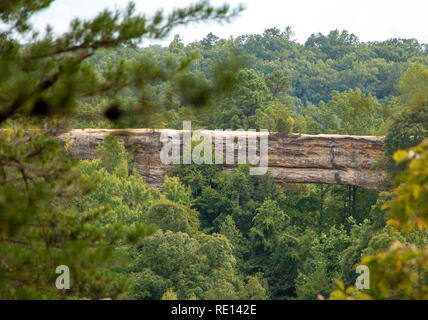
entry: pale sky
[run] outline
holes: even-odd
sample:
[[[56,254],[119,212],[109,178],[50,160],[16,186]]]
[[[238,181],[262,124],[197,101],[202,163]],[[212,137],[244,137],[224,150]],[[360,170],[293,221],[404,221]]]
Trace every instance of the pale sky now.
[[[428,0],[292,0],[212,0],[211,4],[220,5],[226,2],[233,7],[241,3],[246,6],[246,10],[229,24],[207,23],[192,24],[186,27],[180,27],[173,30],[169,38],[161,44],[168,44],[175,34],[179,34],[185,43],[203,39],[210,31],[221,38],[235,37],[244,34],[261,34],[265,29],[276,27],[282,30],[289,25],[295,33],[295,39],[302,44],[313,33],[321,32],[326,34],[333,29],[346,30],[357,35],[360,40],[365,41],[385,40],[392,38],[415,38],[422,43],[428,43]],[[88,18],[105,8],[125,8],[128,0],[56,0],[48,9],[41,13],[32,20],[35,26],[43,30],[47,23],[51,25],[56,33],[61,33],[67,31],[70,21],[75,17]],[[134,0],[138,11],[149,14],[160,8],[167,12],[175,7],[182,7],[195,2],[190,0]]]

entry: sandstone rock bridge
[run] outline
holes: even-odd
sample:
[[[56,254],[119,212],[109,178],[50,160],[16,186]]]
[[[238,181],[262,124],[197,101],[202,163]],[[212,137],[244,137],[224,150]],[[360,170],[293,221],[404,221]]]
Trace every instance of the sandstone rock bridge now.
[[[303,135],[293,134],[285,136],[270,133],[268,139],[268,168],[276,182],[299,183],[315,183],[353,185],[375,190],[377,183],[383,175],[383,171],[376,171],[371,168],[377,157],[383,154],[384,150],[383,137],[369,136],[329,135]],[[92,159],[96,157],[95,149],[103,140],[106,135],[113,134],[133,155],[136,169],[148,183],[156,187],[161,185],[167,170],[170,166],[162,163],[160,159],[160,151],[163,145],[160,140],[160,136],[163,130],[143,129],[75,129],[63,134],[59,137],[69,141],[73,156],[82,159]],[[227,131],[223,133],[235,139],[246,132],[232,131]],[[177,133],[182,137],[184,131],[178,130],[163,129]],[[209,131],[213,136],[216,131]],[[235,157],[237,152],[235,146]]]

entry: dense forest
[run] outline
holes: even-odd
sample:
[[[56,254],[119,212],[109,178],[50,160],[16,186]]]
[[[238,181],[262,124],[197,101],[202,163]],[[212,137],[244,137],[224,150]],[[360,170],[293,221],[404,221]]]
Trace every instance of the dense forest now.
[[[0,87],[0,213],[0,299],[44,298],[205,299],[428,299],[428,143],[423,141],[428,137],[428,46],[413,39],[392,39],[376,42],[363,42],[350,32],[334,30],[327,34],[313,34],[302,44],[294,41],[291,27],[266,29],[263,33],[222,39],[211,33],[201,40],[185,45],[178,34],[168,46],[153,45],[144,47],[129,40],[141,36],[162,37],[164,30],[154,17],[149,27],[139,29],[131,8],[120,21],[113,15],[102,15],[91,24],[75,23],[73,31],[58,41],[49,35],[28,45],[21,45],[5,32],[1,34]],[[220,129],[264,129],[285,134],[329,134],[385,136],[386,153],[377,160],[376,167],[387,172],[376,191],[354,186],[310,184],[276,184],[269,173],[252,177],[246,164],[231,172],[222,171],[218,165],[175,165],[159,190],[149,186],[137,172],[130,152],[111,135],[97,149],[97,160],[78,160],[69,158],[69,146],[54,137],[71,128],[162,128],[181,129],[185,120],[191,120],[193,128]],[[183,14],[198,19],[222,19],[230,13],[227,8],[202,7],[188,8]],[[357,275],[354,268],[361,263],[370,265],[371,289],[362,291],[353,288]],[[54,287],[56,265],[70,266],[71,289],[59,291]],[[3,21],[16,23],[26,33],[26,16],[1,5]],[[168,24],[181,23],[182,16],[171,14]],[[128,34],[127,25],[133,25],[135,34]]]
[[[111,219],[137,224],[139,215],[162,230],[146,240],[133,254],[129,272],[135,277],[133,296],[137,298],[159,299],[167,292],[183,299],[194,297],[201,299],[315,299],[319,295],[327,296],[335,287],[334,279],[340,279],[347,285],[353,285],[356,279],[355,266],[363,256],[386,250],[393,239],[425,247],[428,243],[426,230],[404,234],[385,224],[386,218],[380,207],[389,197],[378,192],[357,188],[355,198],[348,201],[348,186],[330,185],[276,185],[268,174],[262,177],[250,176],[245,166],[233,173],[222,172],[214,165],[180,165],[173,172],[174,177],[165,181],[162,194],[146,186],[145,198],[131,197],[127,188],[114,185],[109,179],[128,181],[126,163],[126,151],[119,144],[111,142],[109,154],[123,154],[122,159],[109,160],[110,169],[98,161],[83,164],[85,174],[102,174],[103,191],[95,198],[103,200],[84,206],[85,210],[111,202]],[[235,39],[219,39],[211,33],[200,41],[185,46],[177,35],[168,47],[154,46],[142,49],[124,48],[97,53],[90,61],[101,74],[106,71],[105,66],[149,57],[161,66],[172,57],[177,60],[194,55],[189,71],[198,75],[201,85],[210,81],[213,64],[227,55],[236,54],[245,61],[238,73],[238,81],[231,94],[202,109],[193,108],[190,100],[204,96],[190,96],[188,101],[174,96],[175,88],[163,82],[147,88],[155,104],[165,106],[152,115],[152,127],[182,129],[182,120],[192,120],[192,124],[202,128],[243,129],[253,128],[312,134],[327,133],[362,135],[386,135],[390,154],[397,149],[418,144],[427,136],[428,116],[426,101],[420,102],[417,96],[428,89],[428,48],[414,40],[394,39],[377,43],[361,43],[355,35],[335,30],[326,35],[312,35],[304,45],[291,41],[292,32],[289,27],[283,32],[273,27],[260,35],[244,35]],[[73,127],[88,128],[116,127],[114,122],[89,120],[91,114],[101,114],[108,107],[101,101],[82,101],[82,113],[77,114]],[[126,110],[127,106],[139,103],[133,92],[125,92],[121,105]],[[199,250],[205,241],[205,255],[216,257],[210,261]],[[136,119],[132,126],[145,127],[146,123]],[[145,204],[137,209],[130,207],[132,203]],[[126,206],[131,212],[123,211],[115,206]],[[415,79],[424,80],[414,88]],[[109,155],[100,152],[103,159]],[[378,164],[386,166],[385,160]],[[408,137],[417,136],[413,141]]]
[[[403,101],[398,101],[397,97],[404,95],[411,99],[409,90],[416,77],[422,76],[428,64],[427,45],[420,44],[414,39],[393,39],[381,42],[368,43],[360,42],[356,36],[345,31],[334,30],[327,35],[319,34],[311,36],[303,45],[291,40],[294,35],[288,26],[284,31],[274,28],[266,30],[262,35],[243,35],[234,39],[221,39],[210,33],[202,40],[185,46],[177,34],[168,47],[154,46],[142,49],[124,48],[97,52],[89,61],[100,74],[108,74],[108,66],[122,64],[130,66],[137,60],[145,59],[160,67],[179,61],[191,61],[188,71],[194,78],[184,73],[176,86],[184,87],[195,84],[203,91],[187,92],[184,97],[177,97],[178,88],[160,81],[147,87],[144,98],[147,104],[152,103],[159,107],[151,116],[151,127],[181,129],[183,120],[192,120],[195,125],[209,129],[234,129],[265,128],[276,131],[278,125],[269,120],[272,114],[279,112],[284,118],[291,117],[293,131],[312,134],[329,133],[364,135],[386,135],[386,122]],[[216,79],[215,69],[219,63],[227,64],[241,67],[237,74],[239,81],[231,94],[211,101],[208,110],[196,111],[191,107],[207,98],[204,94]],[[102,101],[83,101],[73,128],[112,127],[112,123],[90,120],[108,106]],[[136,104],[141,97],[130,90],[122,93],[121,102],[124,109]],[[128,125],[139,127],[147,125],[146,119],[137,119]],[[332,119],[333,113],[338,119]]]

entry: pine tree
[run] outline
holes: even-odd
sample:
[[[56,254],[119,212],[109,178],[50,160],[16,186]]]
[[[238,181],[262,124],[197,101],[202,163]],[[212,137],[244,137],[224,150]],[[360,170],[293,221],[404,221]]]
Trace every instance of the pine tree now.
[[[156,81],[184,80],[177,76],[185,70],[194,57],[187,57],[178,62],[162,66],[143,56],[137,61],[126,63],[122,61],[108,67],[108,71],[100,77],[86,60],[102,48],[134,46],[148,39],[163,39],[175,26],[207,20],[230,20],[241,8],[231,10],[227,5],[216,8],[203,1],[183,9],[176,9],[166,16],[160,10],[151,17],[135,13],[135,5],[130,3],[125,11],[104,11],[91,20],[73,19],[69,31],[57,37],[49,26],[42,36],[35,31],[29,21],[34,14],[52,4],[54,0],[30,0],[26,1],[0,1],[0,8],[0,103],[0,240],[0,299],[90,298],[94,299],[106,297],[117,298],[125,291],[129,283],[108,268],[113,256],[115,244],[134,242],[153,231],[144,225],[94,224],[107,209],[103,208],[80,212],[72,206],[70,199],[88,194],[95,186],[94,181],[81,174],[74,161],[65,156],[69,144],[63,145],[55,138],[65,127],[68,118],[85,98],[102,97],[106,102],[105,116],[119,125],[139,115],[148,117],[155,106],[146,95],[148,85]],[[132,110],[123,110],[120,99],[123,88],[133,88],[138,93],[141,103]],[[58,290],[56,286],[56,268],[61,265],[69,267],[70,289]],[[218,93],[223,87],[214,82],[202,88],[209,93]],[[223,80],[219,70],[218,83]],[[198,96],[198,89],[190,93]]]

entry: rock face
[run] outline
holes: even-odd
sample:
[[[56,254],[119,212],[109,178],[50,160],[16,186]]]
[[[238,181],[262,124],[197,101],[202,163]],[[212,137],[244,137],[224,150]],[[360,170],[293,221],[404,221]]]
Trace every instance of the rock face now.
[[[376,189],[376,184],[383,175],[383,171],[375,171],[370,169],[377,157],[384,153],[383,137],[365,136],[322,135],[299,135],[295,134],[284,136],[269,133],[268,140],[268,169],[277,182],[304,183],[346,184],[359,186],[369,189]],[[71,147],[73,156],[82,159],[92,159],[97,156],[95,150],[107,134],[115,134],[116,138],[133,154],[136,169],[148,183],[156,187],[161,185],[166,171],[170,166],[162,163],[160,154],[163,144],[159,139],[162,132],[175,133],[181,138],[177,143],[182,145],[183,130],[123,129],[119,130],[99,129],[77,129],[63,134],[60,138],[68,141]],[[237,157],[238,137],[247,133],[234,131],[225,132],[221,134],[235,139],[235,161]],[[207,131],[213,137],[216,131]],[[259,137],[261,133],[250,133]]]

